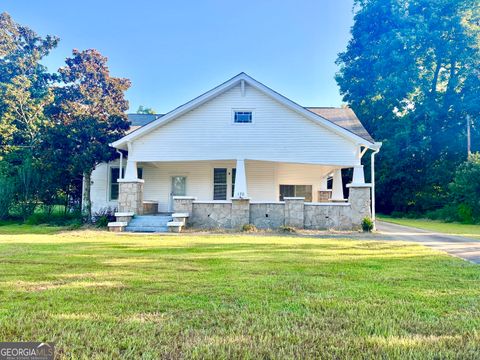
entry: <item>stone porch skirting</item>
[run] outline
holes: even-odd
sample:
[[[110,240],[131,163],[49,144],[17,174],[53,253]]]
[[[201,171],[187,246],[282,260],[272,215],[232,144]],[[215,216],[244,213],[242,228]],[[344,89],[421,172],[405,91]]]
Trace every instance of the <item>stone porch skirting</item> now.
[[[180,197],[174,197],[174,212],[189,213],[188,226],[203,229],[217,229],[221,228],[232,229],[240,228],[246,224],[252,224],[261,229],[274,229],[283,226],[288,226],[296,228],[317,229],[351,230],[360,228],[363,218],[371,216],[370,201],[370,186],[350,186],[350,195],[347,202],[306,203],[302,197],[288,198],[278,202],[252,202],[248,199],[233,199],[229,201],[197,201],[195,197],[184,196]]]

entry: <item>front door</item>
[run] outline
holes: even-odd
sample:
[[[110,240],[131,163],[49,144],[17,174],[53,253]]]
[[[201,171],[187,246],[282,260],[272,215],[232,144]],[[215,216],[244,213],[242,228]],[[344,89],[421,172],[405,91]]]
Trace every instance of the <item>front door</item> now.
[[[186,196],[186,176],[172,176],[171,179],[171,188],[170,199],[169,210],[173,212],[173,196]]]

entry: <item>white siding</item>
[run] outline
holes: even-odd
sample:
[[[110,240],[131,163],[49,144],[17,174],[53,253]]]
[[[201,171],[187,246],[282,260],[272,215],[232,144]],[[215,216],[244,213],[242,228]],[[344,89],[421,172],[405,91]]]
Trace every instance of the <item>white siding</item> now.
[[[119,166],[119,162],[115,161],[108,164],[104,163],[98,165],[92,173],[91,178],[91,190],[92,212],[94,213],[106,208],[110,208],[113,209],[117,207],[117,200],[111,201],[110,198],[110,190],[109,186],[110,182],[110,170],[109,170],[111,166]]]
[[[168,211],[170,198],[172,176],[187,176],[187,195],[196,197],[200,200],[211,201],[213,197],[213,168],[226,168],[230,170],[236,166],[236,161],[197,161],[195,162],[172,162],[138,163],[139,167],[143,168],[144,188],[144,199],[159,202],[159,211]],[[257,161],[246,161],[246,170],[248,194],[252,201],[279,201],[279,184],[298,185],[312,185],[313,195],[313,200],[316,201],[316,195],[322,179],[332,168],[316,165],[292,164]],[[91,188],[92,206],[94,212],[106,207],[116,208],[117,201],[109,201],[109,166],[118,166],[118,162],[99,165],[92,174],[93,183]],[[228,197],[231,195],[229,182]]]
[[[355,156],[356,144],[291,110],[251,86],[246,86],[245,96],[241,95],[240,86],[236,86],[206,103],[172,121],[133,141],[130,159],[140,161],[233,160],[239,158],[269,161],[352,166],[358,162]],[[232,114],[234,110],[253,110],[253,124],[234,124]]]

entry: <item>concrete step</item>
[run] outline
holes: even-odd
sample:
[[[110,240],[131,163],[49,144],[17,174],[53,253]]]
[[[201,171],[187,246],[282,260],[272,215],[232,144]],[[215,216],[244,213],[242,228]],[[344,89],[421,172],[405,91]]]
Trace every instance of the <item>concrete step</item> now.
[[[133,218],[125,229],[125,231],[130,232],[168,232],[167,222],[173,221],[171,215],[161,214],[163,215],[146,215],[136,216]]]
[[[125,229],[126,232],[142,232],[151,233],[164,232],[168,232],[168,228],[167,226],[161,227],[163,226],[127,226]]]

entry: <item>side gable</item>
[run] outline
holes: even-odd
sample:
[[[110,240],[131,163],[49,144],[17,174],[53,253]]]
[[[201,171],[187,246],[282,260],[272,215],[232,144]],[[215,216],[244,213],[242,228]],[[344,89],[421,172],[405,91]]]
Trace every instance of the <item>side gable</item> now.
[[[150,123],[130,133],[111,144],[114,147],[126,150],[128,142],[135,140],[147,134],[155,129],[168,123],[174,120],[211,100],[236,86],[240,87],[242,92],[247,85],[261,92],[290,110],[299,114],[317,124],[320,125],[353,143],[369,147],[375,144],[369,139],[364,138],[340,126],[316,113],[309,110],[299,105],[262,84],[252,78],[245,73],[241,73],[233,78],[202,95],[179,107]]]

